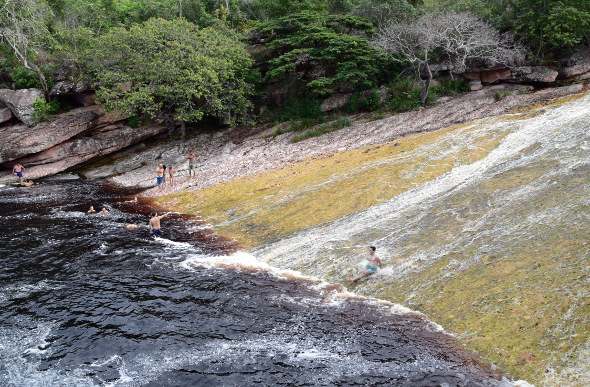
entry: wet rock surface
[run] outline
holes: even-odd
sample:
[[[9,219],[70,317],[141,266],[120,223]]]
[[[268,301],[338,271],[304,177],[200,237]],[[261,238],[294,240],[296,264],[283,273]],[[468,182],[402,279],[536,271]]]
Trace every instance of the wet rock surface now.
[[[287,133],[277,136],[264,136],[259,129],[236,128],[220,132],[202,134],[192,139],[173,142],[149,149],[139,154],[131,155],[107,165],[89,170],[87,177],[107,175],[109,171],[116,171],[116,176],[108,177],[107,182],[124,187],[138,187],[149,188],[143,195],[154,197],[188,188],[199,189],[214,186],[242,176],[280,167],[292,161],[315,155],[358,148],[391,141],[409,134],[435,130],[455,124],[504,113],[540,102],[584,91],[584,85],[578,84],[566,87],[547,89],[527,94],[519,94],[520,86],[500,85],[469,93],[424,109],[403,113],[376,121],[359,123],[337,131],[296,143],[291,142],[292,137],[298,133]],[[177,171],[174,187],[164,189],[150,188],[155,186],[155,169],[159,163],[174,167]],[[186,157],[191,150],[196,154],[196,177],[188,178],[188,161]],[[500,89],[508,91],[512,94],[497,102],[494,96]]]

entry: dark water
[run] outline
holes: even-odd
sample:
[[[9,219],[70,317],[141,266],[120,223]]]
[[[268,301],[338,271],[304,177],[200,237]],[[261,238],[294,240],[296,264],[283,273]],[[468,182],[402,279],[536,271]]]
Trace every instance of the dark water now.
[[[215,235],[196,220],[173,214],[163,221],[164,238],[149,238],[146,225],[149,206],[121,203],[130,199],[129,193],[108,189],[94,183],[71,182],[43,182],[30,188],[0,186],[0,386],[213,386],[338,385],[469,386],[508,385],[470,354],[418,314],[402,311],[389,304],[348,296],[338,288],[256,265],[250,256],[235,252],[238,246]],[[107,216],[85,214],[90,204],[99,209],[104,206],[111,210]],[[133,220],[143,227],[137,231],[123,230],[122,225]]]

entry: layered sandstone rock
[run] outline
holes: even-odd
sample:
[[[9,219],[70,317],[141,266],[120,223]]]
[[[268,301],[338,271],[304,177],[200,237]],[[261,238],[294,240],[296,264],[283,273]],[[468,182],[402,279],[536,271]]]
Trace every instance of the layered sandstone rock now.
[[[510,80],[514,82],[521,83],[554,83],[558,75],[557,71],[545,66],[522,66],[520,67],[516,67],[512,69],[512,75]]]
[[[32,127],[28,127],[24,124],[17,124],[0,128],[0,137],[4,140],[0,145],[0,164],[9,161],[50,148],[94,127],[105,123],[105,118],[103,110],[101,106],[92,106],[75,109],[67,113],[58,116],[55,120],[44,122]]]
[[[32,126],[35,125],[34,110],[33,104],[36,99],[44,99],[43,90],[32,88],[30,89],[11,90],[9,89],[0,89],[0,99],[12,112],[19,120],[28,126]]]

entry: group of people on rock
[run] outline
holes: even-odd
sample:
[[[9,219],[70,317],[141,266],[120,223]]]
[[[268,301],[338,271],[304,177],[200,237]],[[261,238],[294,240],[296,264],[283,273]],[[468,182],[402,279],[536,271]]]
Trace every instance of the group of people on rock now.
[[[168,167],[163,164],[159,164],[156,169],[156,184],[160,190],[165,189],[167,185],[172,187],[174,184],[174,175],[177,171],[172,167]],[[189,178],[196,176],[195,163],[195,154],[191,151],[186,158],[189,162],[188,170],[189,172]]]

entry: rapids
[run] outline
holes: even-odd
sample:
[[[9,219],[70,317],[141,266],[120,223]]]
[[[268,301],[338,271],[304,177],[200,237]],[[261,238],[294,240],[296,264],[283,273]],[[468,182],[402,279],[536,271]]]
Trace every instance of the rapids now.
[[[590,94],[578,98],[528,111],[479,120],[442,134],[436,142],[409,153],[394,154],[378,163],[388,165],[426,157],[424,164],[405,172],[403,178],[411,178],[450,155],[467,152],[478,147],[479,139],[499,138],[497,145],[483,157],[471,163],[457,161],[449,171],[433,180],[417,183],[410,189],[382,203],[323,224],[309,228],[276,242],[253,249],[251,253],[270,265],[295,270],[336,283],[342,282],[364,264],[366,246],[374,245],[386,264],[383,270],[351,288],[357,293],[393,301],[421,311],[459,336],[473,348],[517,375],[546,383],[545,375],[552,375],[551,383],[557,385],[587,385],[590,381],[587,353],[590,346],[590,244]]]
[[[221,238],[200,220],[175,214],[163,219],[164,237],[149,237],[146,224],[151,208],[144,203],[126,203],[132,192],[115,190],[93,183],[74,181],[41,181],[32,187],[0,186],[0,386],[147,386],[338,385],[347,386],[376,384],[416,386],[513,386],[488,364],[419,313],[391,303],[355,296],[341,287],[271,267],[236,249],[235,243]],[[108,215],[86,214],[89,205],[110,210]],[[136,221],[141,229],[128,231],[121,226]]]

